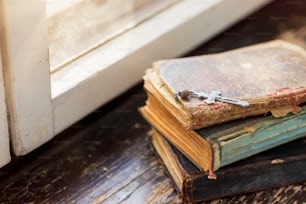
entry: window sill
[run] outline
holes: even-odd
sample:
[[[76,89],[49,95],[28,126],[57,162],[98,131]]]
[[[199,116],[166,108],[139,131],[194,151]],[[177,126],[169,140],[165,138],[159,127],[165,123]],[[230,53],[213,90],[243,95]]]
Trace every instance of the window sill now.
[[[60,132],[78,120],[94,110],[125,91],[134,84],[140,81],[145,69],[151,66],[152,62],[159,59],[171,58],[179,56],[196,47],[198,44],[208,40],[243,17],[272,0],[260,0],[251,2],[242,0],[211,0],[203,2],[202,0],[181,1],[131,30],[126,32],[109,42],[74,61],[62,69],[54,73],[51,77],[54,118],[55,123],[54,126],[55,134]]]

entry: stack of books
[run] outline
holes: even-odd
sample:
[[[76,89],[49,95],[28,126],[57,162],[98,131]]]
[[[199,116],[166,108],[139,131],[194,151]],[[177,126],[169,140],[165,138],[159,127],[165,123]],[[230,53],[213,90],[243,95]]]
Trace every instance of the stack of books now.
[[[285,185],[306,180],[306,174],[304,170],[306,166],[306,144],[305,140],[306,132],[306,51],[299,47],[283,41],[277,40],[222,53],[158,61],[146,73],[144,77],[144,87],[148,97],[145,106],[139,109],[142,114],[152,126],[150,133],[153,146],[186,202],[195,202]],[[284,144],[285,147],[276,147]]]

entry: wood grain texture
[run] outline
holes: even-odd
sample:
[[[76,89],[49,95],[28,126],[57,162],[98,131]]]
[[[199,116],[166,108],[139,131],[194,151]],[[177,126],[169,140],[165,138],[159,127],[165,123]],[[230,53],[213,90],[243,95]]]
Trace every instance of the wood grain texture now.
[[[138,113],[137,108],[144,103],[146,97],[140,84],[125,95],[106,106],[96,111],[86,118],[73,126],[62,134],[55,138],[32,153],[23,157],[13,158],[12,162],[0,171],[0,203],[119,203],[183,203],[162,165],[151,149],[150,145],[145,136],[150,127]],[[246,195],[226,198],[214,201],[216,203],[234,203],[238,201],[258,202],[263,201],[275,202],[279,200],[286,202],[295,201],[303,201],[306,190],[306,183],[278,189],[265,191]]]
[[[125,95],[93,113],[87,118],[72,126],[64,133],[53,139],[48,143],[26,156],[18,158],[13,158],[13,162],[0,171],[0,203],[81,203],[86,201],[90,202],[127,203],[145,203],[151,201],[151,203],[181,203],[179,196],[176,192],[171,180],[166,176],[165,171],[149,147],[144,134],[149,130],[149,126],[139,114],[137,108],[142,105],[146,99],[141,83]],[[305,12],[306,4],[305,0],[279,0],[255,14],[248,17],[243,21],[202,46],[188,55],[202,54],[222,51],[255,43],[274,39],[287,29],[296,30],[306,25]],[[303,203],[306,199],[306,182],[290,186],[214,200],[206,203],[222,204],[247,203]]]

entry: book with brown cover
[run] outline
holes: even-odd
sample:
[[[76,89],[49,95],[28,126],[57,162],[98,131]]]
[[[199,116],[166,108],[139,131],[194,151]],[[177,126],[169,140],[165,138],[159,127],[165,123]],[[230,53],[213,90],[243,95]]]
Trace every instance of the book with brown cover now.
[[[140,109],[143,116],[173,144],[200,168],[205,171],[213,170],[251,155],[290,141],[302,135],[295,132],[290,135],[288,132],[295,131],[305,132],[305,114],[300,105],[306,102],[306,52],[302,48],[280,40],[269,42],[217,54],[165,60],[154,63],[153,68],[148,69],[144,77],[144,85],[148,98],[145,106]],[[259,115],[263,116],[270,112],[275,117],[286,117],[280,120],[276,120],[272,123],[278,124],[278,129],[272,129],[275,134],[269,136],[269,131],[264,130],[255,124],[245,123],[244,133],[240,135],[232,135],[230,141],[239,141],[233,145],[225,141],[216,143],[205,136],[205,129],[202,135],[194,130],[243,118]],[[225,97],[235,100],[242,100],[248,102],[250,106],[244,107],[229,103],[217,101],[213,104],[208,104],[200,97],[193,97],[185,98],[177,95],[184,90],[207,93],[218,90],[222,92]],[[224,151],[230,153],[235,152],[237,157],[228,162],[223,163],[218,156],[227,147],[233,151]],[[255,151],[243,152],[239,150],[239,145],[249,148],[254,144],[264,141],[264,148],[259,148]],[[299,115],[295,120],[297,125],[285,122],[293,115],[286,116],[290,112]],[[287,135],[280,141],[280,134]],[[225,137],[227,134],[219,133]],[[268,129],[268,124],[264,127]]]
[[[269,150],[222,168],[217,173],[217,180],[212,180],[207,178],[207,172],[201,171],[179,151],[155,130],[151,130],[150,134],[153,146],[176,186],[178,191],[182,196],[186,203],[191,203],[240,194],[279,187],[306,181],[306,142],[305,138],[299,139]]]
[[[306,51],[298,46],[279,40],[268,42],[246,47],[222,53],[191,57],[164,60],[155,62],[152,69],[148,69],[144,77],[146,90],[154,95],[162,104],[168,108],[172,115],[179,120],[182,125],[188,129],[197,129],[236,119],[254,115],[258,115],[270,112],[276,117],[286,116],[289,112],[297,113],[300,109],[298,105],[306,101]],[[217,101],[213,104],[207,104],[200,98],[191,98],[187,101],[180,98],[176,97],[178,93],[185,90],[209,93],[213,91],[220,91],[226,98],[238,99],[247,101],[250,105],[245,107]]]

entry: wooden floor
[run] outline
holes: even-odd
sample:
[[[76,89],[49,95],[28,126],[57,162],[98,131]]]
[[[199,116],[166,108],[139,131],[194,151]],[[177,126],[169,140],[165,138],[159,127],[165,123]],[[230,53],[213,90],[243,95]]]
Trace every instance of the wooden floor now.
[[[137,108],[145,103],[146,97],[140,83],[123,95],[93,113],[58,136],[50,142],[32,153],[24,157],[14,158],[12,163],[0,170],[0,203],[114,203],[178,203],[182,202],[171,181],[165,174],[165,170],[151,150],[149,143],[146,139],[146,132],[150,129],[148,125],[138,112]],[[298,43],[306,47],[306,1],[298,0],[278,0],[236,25],[187,55],[192,55],[217,52],[277,38],[284,38]],[[306,182],[284,187],[211,201],[213,203],[306,203]]]

